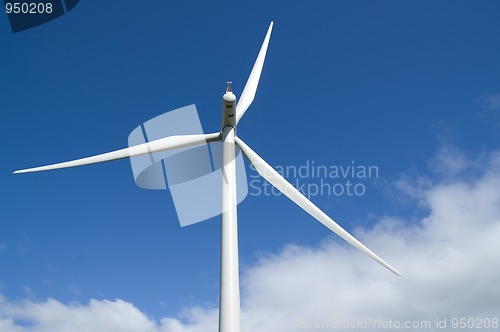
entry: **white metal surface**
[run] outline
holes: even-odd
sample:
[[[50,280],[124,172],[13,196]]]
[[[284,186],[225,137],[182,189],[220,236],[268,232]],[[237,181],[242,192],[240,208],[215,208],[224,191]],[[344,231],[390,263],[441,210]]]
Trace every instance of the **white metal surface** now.
[[[223,143],[222,189],[221,245],[221,265],[220,288],[219,327],[219,332],[240,332],[240,304],[239,281],[238,242],[237,215],[235,152],[235,129],[230,126],[225,126],[222,131]]]
[[[210,134],[186,135],[171,136],[146,143],[98,155],[70,161],[49,165],[14,171],[15,174],[59,169],[98,163],[132,157],[152,153],[174,149],[190,146],[202,144],[220,139],[220,133],[214,133]]]
[[[401,274],[351,235],[340,226],[321,210],[308,199],[284,178],[272,167],[266,162],[240,139],[236,136],[235,141],[244,154],[249,160],[261,176],[265,179],[295,203],[320,222],[353,246],[367,255],[371,258],[379,263],[395,274],[400,276]]]
[[[273,22],[271,22],[255,63],[245,86],[238,103],[236,109],[236,125],[238,123],[254,99],[260,78],[264,63],[266,55],[273,26]]]

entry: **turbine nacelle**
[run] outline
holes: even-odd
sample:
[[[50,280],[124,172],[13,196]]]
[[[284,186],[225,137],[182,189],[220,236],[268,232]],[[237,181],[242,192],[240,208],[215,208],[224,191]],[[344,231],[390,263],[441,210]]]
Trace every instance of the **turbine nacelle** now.
[[[232,82],[228,82],[226,92],[223,96],[222,107],[222,125],[221,130],[226,127],[230,126],[234,128],[236,127],[236,115],[235,117],[236,109],[236,97],[232,91],[232,85],[231,87]]]

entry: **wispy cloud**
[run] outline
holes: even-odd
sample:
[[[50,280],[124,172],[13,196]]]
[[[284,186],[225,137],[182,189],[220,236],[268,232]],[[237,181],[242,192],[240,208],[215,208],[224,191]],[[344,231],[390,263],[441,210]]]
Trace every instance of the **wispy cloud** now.
[[[493,95],[481,96],[479,100],[480,104],[485,108],[491,110],[500,110],[500,94],[495,94]]]
[[[481,118],[489,123],[494,125],[496,130],[498,129],[498,125],[500,125],[500,94],[495,94],[493,95],[481,96],[478,100],[479,105],[482,107],[482,110],[477,113]]]
[[[437,182],[430,179],[422,186],[417,187],[415,197],[424,202],[427,209],[427,215],[416,223],[399,216],[381,218],[371,229],[357,229],[357,236],[403,273],[403,277],[396,277],[357,251],[345,245],[333,236],[316,247],[288,245],[277,253],[269,253],[242,273],[242,331],[296,332],[319,328],[352,331],[353,327],[342,329],[341,324],[371,324],[357,328],[369,331],[382,330],[372,324],[386,324],[390,321],[400,324],[423,324],[419,330],[444,331],[436,325],[446,319],[449,330],[454,317],[480,317],[499,321],[500,298],[498,253],[500,246],[500,153],[490,153],[478,177]],[[0,330],[8,332],[81,331],[117,331],[186,332],[217,331],[218,312],[216,308],[190,307],[177,317],[167,317],[158,321],[151,319],[132,304],[121,300],[109,301],[92,300],[87,304],[63,304],[52,299],[42,302],[27,301],[18,303],[0,297]],[[436,158],[436,163],[443,162],[442,167],[450,167],[448,157],[455,155],[458,151],[441,151],[443,158]],[[471,165],[472,161],[462,160],[458,163],[461,170]],[[26,326],[24,322],[31,322],[32,326]]]

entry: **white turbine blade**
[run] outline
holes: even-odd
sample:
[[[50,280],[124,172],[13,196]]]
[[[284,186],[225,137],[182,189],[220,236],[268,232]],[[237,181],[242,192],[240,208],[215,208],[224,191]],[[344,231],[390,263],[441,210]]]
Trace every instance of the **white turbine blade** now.
[[[142,144],[98,155],[70,161],[50,165],[14,171],[14,174],[52,170],[98,163],[131,157],[179,148],[211,142],[220,139],[220,133],[214,133],[210,134],[184,135],[170,136]]]
[[[253,101],[255,96],[262,70],[267,51],[271,33],[273,26],[273,22],[271,22],[257,58],[249,77],[240,98],[236,108],[236,125],[239,121]]]
[[[315,205],[294,187],[273,168],[268,164],[239,138],[235,136],[235,141],[260,175],[280,191],[312,216],[350,244],[370,257],[382,265],[395,274],[400,276],[401,274],[351,235],[340,226]]]

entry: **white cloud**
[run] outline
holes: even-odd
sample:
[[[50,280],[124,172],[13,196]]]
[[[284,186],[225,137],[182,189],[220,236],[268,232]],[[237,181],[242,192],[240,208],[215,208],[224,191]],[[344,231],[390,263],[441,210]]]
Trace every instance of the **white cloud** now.
[[[483,165],[479,175],[455,180],[448,178],[438,183],[427,178],[424,186],[417,186],[413,195],[427,208],[428,214],[416,224],[399,217],[383,217],[372,229],[357,229],[357,236],[403,273],[403,277],[397,277],[355,250],[336,240],[333,236],[314,248],[290,245],[278,253],[269,253],[242,273],[242,331],[298,331],[315,330],[322,325],[339,332],[342,328],[333,328],[335,324],[350,322],[362,325],[345,330],[384,330],[363,324],[371,321],[379,325],[411,322],[415,324],[430,324],[428,331],[443,331],[436,328],[436,319],[447,319],[447,327],[451,329],[452,317],[500,319],[500,263],[497,256],[500,250],[500,153],[491,153]],[[87,304],[63,304],[51,299],[44,302],[27,301],[17,304],[0,297],[0,331],[12,332],[105,331],[188,332],[217,331],[218,312],[215,308],[188,307],[178,318],[165,318],[155,322],[131,304],[121,300],[109,301],[92,300]],[[475,164],[463,159],[459,169]],[[446,167],[447,158],[441,158]]]
[[[106,331],[140,331],[149,332],[158,331],[155,323],[131,304],[121,300],[110,301],[106,300],[101,301],[91,300],[87,305],[75,304],[65,305],[53,299],[49,299],[43,302],[25,301],[17,304],[0,297],[0,331],[10,332],[19,331],[53,332]]]

